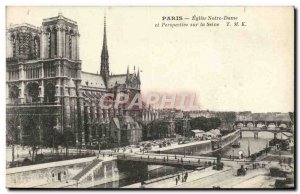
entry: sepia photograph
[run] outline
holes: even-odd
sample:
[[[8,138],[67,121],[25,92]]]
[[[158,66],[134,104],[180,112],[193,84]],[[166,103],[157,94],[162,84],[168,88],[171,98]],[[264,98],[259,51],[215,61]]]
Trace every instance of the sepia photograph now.
[[[291,6],[266,7],[210,7],[192,6],[166,7],[60,6],[6,6],[5,19],[6,57],[5,61],[6,131],[6,189],[92,189],[145,190],[161,189],[178,190],[244,189],[267,190],[296,189],[295,100],[295,8]]]

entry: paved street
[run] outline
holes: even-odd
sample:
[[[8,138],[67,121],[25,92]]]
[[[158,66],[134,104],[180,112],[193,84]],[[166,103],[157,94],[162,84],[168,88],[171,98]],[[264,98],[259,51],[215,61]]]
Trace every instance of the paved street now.
[[[252,170],[248,170],[246,176],[236,176],[237,168],[230,167],[226,167],[220,171],[214,170],[210,167],[200,171],[191,171],[188,173],[188,177],[186,182],[179,181],[177,185],[174,177],[153,183],[145,185],[145,188],[211,188],[215,187],[226,188],[245,188],[245,185],[250,188],[270,188],[274,185],[275,179],[271,177],[265,175],[269,173],[268,169],[264,169],[264,168]],[[123,187],[126,188],[137,188],[141,186],[140,183]],[[183,176],[179,173],[181,178]]]

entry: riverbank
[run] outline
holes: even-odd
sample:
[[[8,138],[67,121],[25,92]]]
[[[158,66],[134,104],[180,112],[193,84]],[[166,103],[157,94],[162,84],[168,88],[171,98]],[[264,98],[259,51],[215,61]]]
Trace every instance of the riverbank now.
[[[152,148],[151,152],[159,153],[172,154],[193,155],[202,155],[214,152],[216,152],[225,147],[232,144],[234,142],[238,139],[240,138],[240,130],[237,130],[233,132],[221,137],[222,143],[222,148],[217,149],[213,149],[212,142],[212,140],[197,141],[184,144],[179,144],[174,143],[166,147],[159,148]]]

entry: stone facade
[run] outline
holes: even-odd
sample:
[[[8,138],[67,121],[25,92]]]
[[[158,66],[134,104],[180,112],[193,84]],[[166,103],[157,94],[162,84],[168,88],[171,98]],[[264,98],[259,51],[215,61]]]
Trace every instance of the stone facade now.
[[[110,123],[114,117],[121,115],[131,115],[137,122],[147,122],[152,119],[153,112],[144,106],[142,109],[126,110],[128,104],[124,104],[117,107],[106,109],[100,106],[100,99],[103,95],[112,94],[109,100],[114,102],[116,95],[122,93],[126,93],[131,97],[141,92],[141,84],[139,71],[130,74],[128,66],[126,74],[113,75],[109,70],[109,59],[106,32],[106,26],[104,21],[104,33],[101,60],[100,74],[96,73],[88,73],[81,70],[81,62],[79,52],[79,40],[80,36],[77,22],[69,19],[60,14],[56,17],[49,18],[43,20],[41,27],[36,27],[29,24],[25,24],[10,26],[7,30],[6,88],[7,114],[7,131],[12,130],[16,130],[15,137],[16,143],[25,144],[32,139],[32,133],[42,142],[49,141],[47,145],[51,145],[51,135],[54,130],[61,133],[69,129],[74,135],[74,142],[79,146],[91,145],[92,142],[110,134]]]

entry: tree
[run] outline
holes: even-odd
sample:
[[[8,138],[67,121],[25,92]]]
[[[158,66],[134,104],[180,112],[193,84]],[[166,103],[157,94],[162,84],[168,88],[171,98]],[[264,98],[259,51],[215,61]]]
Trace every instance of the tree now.
[[[31,147],[32,149],[32,163],[33,161],[34,163],[36,154],[39,148],[38,146],[41,145],[41,133],[38,127],[37,118],[36,120],[35,115],[27,115],[22,119],[22,123],[26,132],[26,136],[24,137],[25,139],[23,143],[25,143],[22,145],[26,145]]]
[[[222,122],[222,126],[227,129],[232,129],[234,121],[236,120],[236,113],[234,112],[219,112],[218,114],[217,112],[217,116]]]
[[[74,146],[75,144],[75,135],[71,129],[67,128],[61,135],[61,141],[62,139],[61,145],[63,145],[65,147],[66,151],[66,156],[68,156],[68,150],[70,146]]]
[[[162,138],[167,137],[168,131],[168,123],[162,120],[156,120],[149,123],[148,128],[148,129],[150,132],[151,136],[153,139],[157,139],[158,137],[158,139]]]
[[[210,131],[208,130],[219,128],[221,124],[221,120],[218,118],[210,118],[202,117],[199,117],[191,119],[190,123],[191,127],[192,130],[197,129],[199,129],[205,131]]]
[[[6,132],[7,136],[6,141],[7,145],[11,145],[12,147],[12,162],[13,164],[15,159],[14,154],[15,145],[17,142],[18,125],[17,127],[18,120],[18,116],[14,114],[11,116],[13,117],[7,118],[7,130]]]

